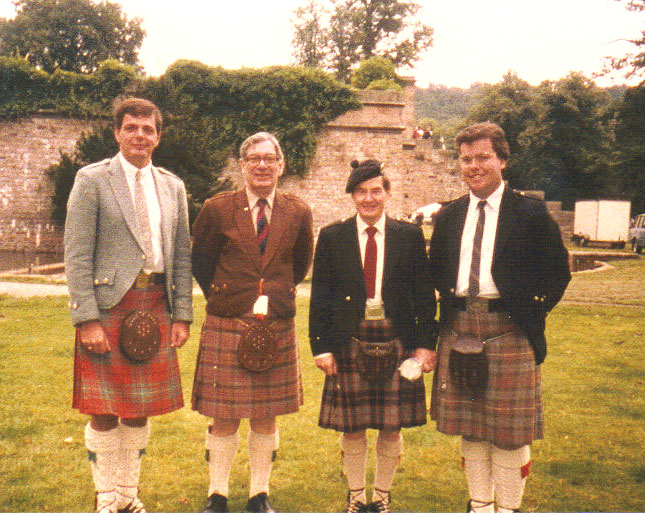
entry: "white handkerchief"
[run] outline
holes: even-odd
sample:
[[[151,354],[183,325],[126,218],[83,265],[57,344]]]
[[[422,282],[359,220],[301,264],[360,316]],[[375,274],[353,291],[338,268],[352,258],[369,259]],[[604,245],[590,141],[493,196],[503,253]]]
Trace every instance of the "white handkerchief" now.
[[[412,381],[419,379],[423,375],[422,369],[422,365],[414,358],[407,358],[399,367],[399,372],[402,377],[407,380]]]

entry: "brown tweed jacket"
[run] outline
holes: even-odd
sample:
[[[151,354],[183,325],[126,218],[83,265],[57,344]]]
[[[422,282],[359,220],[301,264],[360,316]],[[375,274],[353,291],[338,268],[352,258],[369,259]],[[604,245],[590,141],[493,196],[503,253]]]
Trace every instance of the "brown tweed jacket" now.
[[[206,201],[193,225],[193,244],[192,255],[193,273],[207,299],[207,313],[223,317],[238,317],[250,312],[258,296],[260,280],[263,279],[263,293],[269,297],[269,318],[292,318],[295,314],[295,285],[304,279],[311,263],[313,250],[312,214],[307,204],[294,195],[276,192],[266,249],[264,255],[260,253],[245,190],[220,193]]]

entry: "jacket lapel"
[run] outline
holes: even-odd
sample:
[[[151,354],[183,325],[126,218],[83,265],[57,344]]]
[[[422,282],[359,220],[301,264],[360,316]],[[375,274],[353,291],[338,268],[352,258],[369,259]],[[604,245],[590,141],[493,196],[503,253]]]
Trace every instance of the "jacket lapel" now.
[[[248,203],[245,188],[236,192],[234,200],[234,217],[236,226],[240,236],[240,244],[245,247],[251,258],[258,268],[262,268],[262,259],[257,241],[252,213]]]
[[[512,232],[516,217],[512,213],[516,207],[516,203],[515,198],[511,190],[507,187],[505,187],[500,206],[493,258],[493,263],[506,245]]]
[[[152,173],[160,208],[161,218],[161,229],[163,256],[166,270],[171,268],[172,243],[173,219],[169,217],[170,213],[176,212],[176,207],[174,199],[171,195],[167,182],[166,177],[153,166]]]
[[[290,209],[286,199],[283,195],[276,191],[273,207],[271,214],[271,220],[269,224],[269,230],[265,252],[261,259],[264,267],[268,264],[275,255],[281,243],[281,240],[289,224],[290,217],[289,213]],[[259,254],[259,248],[258,246],[258,256]]]
[[[109,181],[117,202],[122,212],[126,225],[143,251],[144,246],[140,236],[136,214],[130,190],[125,176],[125,172],[121,167],[118,156],[111,159],[109,172],[110,176]]]
[[[398,260],[401,247],[399,239],[399,233],[397,222],[386,216],[385,233],[384,260],[384,265],[382,281],[382,288],[385,289],[389,279],[392,275],[393,271]]]
[[[343,254],[346,255],[346,276],[350,279],[355,279],[360,285],[365,293],[365,284],[363,276],[363,270],[359,244],[358,238],[356,216],[352,216],[343,223],[344,229],[342,233],[343,238],[342,243]]]
[[[457,277],[459,268],[460,258],[461,241],[469,203],[469,196],[468,195],[456,200],[455,214],[452,220],[450,230],[454,235],[447,238],[449,263],[448,267],[450,274],[448,282],[452,288],[456,287]]]

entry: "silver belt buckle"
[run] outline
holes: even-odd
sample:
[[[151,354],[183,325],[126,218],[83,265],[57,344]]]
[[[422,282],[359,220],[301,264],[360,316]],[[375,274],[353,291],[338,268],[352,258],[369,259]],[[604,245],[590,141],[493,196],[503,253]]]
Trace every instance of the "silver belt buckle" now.
[[[135,288],[142,289],[146,288],[150,285],[151,279],[152,274],[144,271],[140,271],[137,275],[135,282]]]
[[[466,297],[466,311],[469,313],[488,313],[489,311],[488,299],[476,297]]]

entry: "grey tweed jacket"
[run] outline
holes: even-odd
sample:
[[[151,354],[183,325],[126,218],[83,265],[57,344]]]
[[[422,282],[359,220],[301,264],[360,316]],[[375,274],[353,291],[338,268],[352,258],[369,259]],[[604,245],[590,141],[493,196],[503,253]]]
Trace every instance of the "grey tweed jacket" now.
[[[69,290],[71,315],[74,325],[101,318],[101,311],[109,309],[116,305],[131,287],[145,260],[141,238],[137,226],[136,213],[124,171],[117,156],[85,167],[78,171],[68,202],[64,238],[66,275]],[[161,209],[161,230],[168,304],[173,321],[192,321],[192,284],[189,225],[185,187],[180,179],[164,169],[153,166],[152,170]]]

